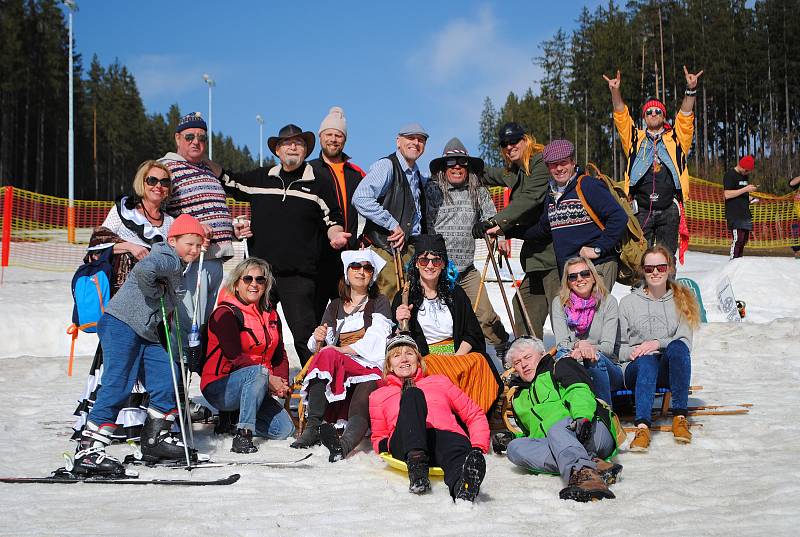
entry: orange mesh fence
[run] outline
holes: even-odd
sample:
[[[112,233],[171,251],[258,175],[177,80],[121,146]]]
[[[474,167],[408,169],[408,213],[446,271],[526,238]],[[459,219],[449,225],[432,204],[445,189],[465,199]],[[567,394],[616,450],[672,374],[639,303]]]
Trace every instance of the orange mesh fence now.
[[[114,204],[110,201],[74,200],[74,241],[69,241],[68,226],[68,200],[6,186],[0,188],[0,219],[2,223],[2,240],[0,250],[3,266],[15,266],[46,270],[73,271],[81,264],[93,228],[101,224]],[[754,192],[753,197],[758,202],[752,204],[754,219],[754,229],[747,247],[757,249],[784,247],[800,244],[798,221],[800,213],[800,195],[773,196]],[[691,236],[690,246],[727,247],[731,240],[725,223],[724,202],[721,185],[692,177],[690,199],[686,204],[687,221]],[[492,188],[489,193],[498,209],[505,207],[508,202],[507,188]],[[233,216],[249,216],[249,204],[227,199]],[[235,243],[236,256],[234,261],[242,258],[243,245]],[[516,254],[520,241],[513,241]]]

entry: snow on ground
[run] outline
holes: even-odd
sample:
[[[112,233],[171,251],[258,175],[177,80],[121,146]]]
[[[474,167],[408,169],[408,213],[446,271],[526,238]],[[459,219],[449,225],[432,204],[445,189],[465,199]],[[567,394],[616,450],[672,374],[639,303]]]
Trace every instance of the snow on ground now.
[[[489,455],[487,475],[476,506],[453,505],[443,484],[435,481],[433,493],[419,498],[407,493],[407,476],[390,470],[367,448],[337,465],[328,463],[325,448],[317,447],[306,465],[285,469],[252,467],[201,469],[189,474],[181,470],[141,470],[142,477],[219,477],[237,471],[243,479],[229,487],[170,488],[79,484],[64,486],[0,484],[0,535],[171,535],[186,529],[194,536],[317,535],[655,535],[797,535],[800,488],[800,427],[793,411],[798,407],[797,335],[800,331],[800,262],[785,258],[745,258],[729,263],[725,257],[690,252],[679,275],[692,277],[699,283],[710,322],[695,334],[692,383],[705,387],[691,398],[691,403],[754,403],[750,415],[698,417],[692,445],[676,445],[668,433],[655,433],[648,454],[622,453],[618,459],[625,467],[622,481],[612,488],[618,499],[588,504],[559,501],[560,479],[517,471],[503,456]],[[44,475],[61,464],[60,452],[71,452],[71,412],[83,386],[96,342],[95,336],[80,335],[74,376],[66,376],[69,339],[64,332],[70,316],[69,275],[10,268],[0,294],[0,407],[6,411],[0,426],[0,475]],[[258,455],[235,455],[229,452],[230,438],[213,437],[208,426],[194,425],[198,447],[218,460],[286,460],[299,456],[285,441],[260,441]],[[727,274],[737,297],[747,302],[748,320],[743,323],[726,323],[716,308],[716,285]],[[497,285],[490,283],[491,298],[498,312],[504,312]],[[110,451],[121,456],[129,448],[115,445]],[[616,286],[613,293],[620,298],[628,289]]]

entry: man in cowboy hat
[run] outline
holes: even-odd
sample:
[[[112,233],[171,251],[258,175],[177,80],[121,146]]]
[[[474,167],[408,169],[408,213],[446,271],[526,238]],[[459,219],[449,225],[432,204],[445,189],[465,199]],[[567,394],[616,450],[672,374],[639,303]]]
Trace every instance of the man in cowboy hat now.
[[[317,279],[319,275],[323,241],[327,241],[332,248],[340,249],[346,246],[350,234],[345,232],[341,224],[342,218],[332,186],[329,182],[316,180],[312,167],[304,161],[315,145],[315,135],[290,123],[279,130],[278,136],[269,137],[267,145],[281,163],[269,169],[259,168],[245,173],[233,173],[222,170],[217,164],[213,165],[227,193],[237,200],[251,202],[251,226],[253,236],[249,241],[249,251],[255,256],[263,258],[271,264],[276,283],[277,300],[281,302],[284,315],[294,338],[296,351],[303,365],[312,356],[305,343],[320,321],[324,307],[319,308],[315,302]]]
[[[413,239],[425,231],[425,208],[424,185],[427,180],[416,163],[424,152],[428,134],[419,123],[410,123],[399,129],[396,141],[396,151],[374,163],[353,194],[353,203],[359,214],[365,218],[366,222],[361,240],[363,244],[375,246],[378,253],[389,262],[379,276],[377,284],[381,293],[392,298],[398,290],[396,280],[392,273],[394,269],[393,256],[394,251],[400,252],[404,264],[413,256]]]
[[[442,156],[431,161],[430,166],[431,178],[425,187],[426,207],[426,220],[428,232],[441,234],[445,240],[447,252],[459,271],[458,283],[466,293],[473,305],[478,301],[478,306],[475,312],[486,340],[494,346],[498,357],[502,363],[508,344],[509,336],[492,306],[484,287],[480,285],[481,277],[474,265],[475,245],[472,230],[475,225],[493,218],[497,211],[486,188],[482,186],[479,178],[484,172],[484,163],[482,159],[470,156],[462,142],[457,138],[452,138],[445,146]]]

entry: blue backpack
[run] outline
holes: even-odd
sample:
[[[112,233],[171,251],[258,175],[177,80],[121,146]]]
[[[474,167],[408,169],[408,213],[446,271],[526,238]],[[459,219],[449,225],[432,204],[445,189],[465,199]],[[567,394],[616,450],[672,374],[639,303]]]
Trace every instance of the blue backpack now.
[[[77,269],[73,277],[71,286],[74,303],[72,322],[78,329],[88,333],[95,333],[97,322],[103,314],[110,297],[113,247],[109,247],[102,250],[96,259],[90,259]]]

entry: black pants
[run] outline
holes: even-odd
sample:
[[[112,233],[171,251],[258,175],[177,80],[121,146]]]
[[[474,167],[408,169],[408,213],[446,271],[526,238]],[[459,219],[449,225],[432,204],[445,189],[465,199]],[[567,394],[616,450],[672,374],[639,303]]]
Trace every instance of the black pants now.
[[[639,210],[636,216],[642,228],[649,247],[658,244],[664,247],[675,256],[678,249],[680,214],[679,206],[673,202],[669,207],[663,210],[651,210],[646,206],[639,206]]]
[[[745,246],[749,239],[750,231],[749,229],[735,228],[731,228],[732,240],[730,251],[730,259],[735,259],[743,256]]]
[[[394,433],[389,441],[389,449],[393,457],[400,460],[405,460],[408,452],[416,449],[425,451],[428,455],[430,466],[440,466],[444,471],[444,480],[451,492],[462,473],[463,464],[472,447],[467,437],[462,434],[446,431],[426,428],[427,406],[423,392],[419,388],[413,387],[406,390],[401,397],[399,413]]]
[[[307,348],[307,341],[317,326],[321,317],[321,312],[318,317],[315,306],[316,288],[315,280],[310,277],[298,275],[290,276],[276,276],[275,295],[282,307],[285,318],[294,339],[294,347],[303,366],[308,361],[313,353]]]

